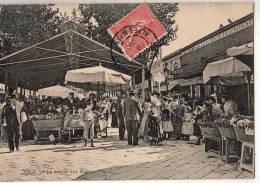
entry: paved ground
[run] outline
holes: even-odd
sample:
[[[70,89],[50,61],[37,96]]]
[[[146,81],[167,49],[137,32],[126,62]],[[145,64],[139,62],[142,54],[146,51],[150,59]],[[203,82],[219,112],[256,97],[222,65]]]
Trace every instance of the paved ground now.
[[[0,164],[0,181],[20,181],[25,180],[29,181],[40,180],[103,180],[107,179],[111,180],[124,179],[217,179],[231,179],[235,178],[246,179],[253,178],[253,174],[246,171],[242,171],[235,168],[235,165],[228,165],[221,162],[218,155],[214,153],[204,153],[204,145],[196,146],[192,142],[176,141],[166,141],[162,142],[162,146],[154,147],[146,145],[141,142],[138,147],[128,146],[126,142],[118,141],[116,129],[109,129],[109,138],[100,140],[95,142],[96,148],[82,147],[82,142],[67,145],[63,144],[51,145],[52,144],[36,145],[32,145],[28,142],[22,146],[20,152],[8,153],[7,146],[3,147],[3,142],[1,142],[0,155],[1,159]]]

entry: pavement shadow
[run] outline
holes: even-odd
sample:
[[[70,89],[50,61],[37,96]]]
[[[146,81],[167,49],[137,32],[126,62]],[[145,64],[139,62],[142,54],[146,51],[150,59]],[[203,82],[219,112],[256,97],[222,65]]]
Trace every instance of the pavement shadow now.
[[[115,166],[99,170],[95,171],[89,171],[85,173],[73,180],[79,181],[90,180],[149,180],[149,179],[141,177],[150,173],[148,172],[139,172],[136,174],[132,174],[131,178],[129,178],[129,174],[130,175],[132,170],[140,169],[140,167],[148,167],[148,168],[153,166],[158,165],[164,161],[166,160],[156,160],[158,161],[146,162],[140,163],[132,165],[120,166]],[[150,180],[153,179],[153,180],[157,178],[151,178]],[[120,176],[117,175],[121,174],[120,175]]]

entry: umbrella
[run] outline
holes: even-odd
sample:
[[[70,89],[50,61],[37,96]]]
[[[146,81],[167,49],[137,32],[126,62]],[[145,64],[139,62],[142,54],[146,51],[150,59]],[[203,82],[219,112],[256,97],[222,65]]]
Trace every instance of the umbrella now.
[[[65,98],[69,96],[69,93],[74,93],[74,96],[80,98],[78,99],[83,99],[84,97],[84,95],[76,92],[73,90],[63,86],[57,85],[56,86],[52,86],[52,87],[45,88],[38,90],[39,95],[42,95],[56,97],[60,97]]]
[[[79,69],[67,71],[65,78],[65,83],[70,83],[78,87],[82,87],[86,89],[87,86],[90,90],[91,89],[95,88],[97,90],[98,98],[100,97],[100,93],[99,92],[101,89],[100,84],[103,84],[103,89],[106,90],[106,88],[116,87],[120,86],[121,89],[123,85],[127,85],[131,79],[131,76],[112,70],[108,68],[104,67],[100,64],[99,66]],[[97,86],[96,88],[94,87]]]
[[[127,84],[131,79],[131,76],[112,70],[102,66],[103,65],[99,65],[99,66],[73,70],[67,71],[65,78],[65,82],[85,83],[94,84],[94,85],[102,83],[108,86],[115,86]]]

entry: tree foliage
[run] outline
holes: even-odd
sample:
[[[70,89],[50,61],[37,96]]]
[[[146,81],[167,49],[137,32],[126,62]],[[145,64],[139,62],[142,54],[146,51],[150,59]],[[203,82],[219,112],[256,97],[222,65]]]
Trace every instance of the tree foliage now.
[[[0,57],[2,57],[21,49],[25,48],[34,44],[45,40],[57,34],[58,29],[57,28],[63,21],[67,20],[67,16],[60,16],[59,9],[54,9],[52,5],[2,5],[0,9]]]
[[[78,9],[79,17],[74,10],[74,18],[86,27],[86,35],[104,44],[109,47],[112,39],[110,35],[108,34],[107,29],[122,18],[140,4],[81,4]],[[153,61],[159,54],[159,48],[162,46],[168,45],[168,43],[176,38],[176,33],[178,29],[174,17],[178,9],[178,5],[175,3],[156,3],[152,4],[148,4],[150,8],[155,15],[159,20],[167,31],[167,35],[162,38],[155,43],[149,48],[139,55],[136,59],[142,62],[148,63],[149,66]],[[117,50],[121,51],[117,46]]]

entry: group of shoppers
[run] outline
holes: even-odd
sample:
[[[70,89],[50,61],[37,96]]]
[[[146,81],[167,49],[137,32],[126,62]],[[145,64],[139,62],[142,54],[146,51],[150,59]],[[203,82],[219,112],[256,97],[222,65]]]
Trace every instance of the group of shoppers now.
[[[87,139],[90,138],[90,146],[94,148],[94,138],[100,130],[101,125],[100,121],[107,123],[109,120],[109,116],[111,116],[111,128],[119,128],[119,140],[124,140],[127,131],[127,136],[128,144],[136,146],[140,137],[151,145],[157,145],[161,140],[171,138],[188,140],[191,135],[197,136],[197,143],[199,145],[202,137],[199,125],[200,121],[212,121],[222,115],[228,116],[238,113],[238,108],[236,103],[232,100],[230,96],[226,95],[219,96],[213,95],[208,99],[202,101],[198,100],[189,101],[186,97],[174,96],[173,97],[165,96],[161,97],[158,93],[154,93],[147,96],[145,101],[140,100],[132,90],[127,94],[118,95],[117,98],[104,98],[103,100],[97,101],[95,97],[91,97],[81,102],[80,106],[82,113],[81,118],[84,124],[84,131],[83,136],[84,142],[84,146],[87,146]],[[26,105],[26,100],[22,102],[18,97],[8,97],[5,102],[1,100],[1,126],[5,126],[10,151],[19,150],[19,143],[21,135],[22,112],[30,113],[26,109],[32,107]],[[75,99],[72,92],[67,99],[60,105],[56,107],[51,103],[44,109],[45,113],[64,113],[63,107],[66,106],[65,113],[79,111],[79,104],[77,99]],[[61,109],[56,108],[61,106]]]

